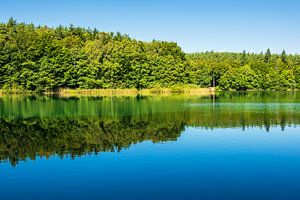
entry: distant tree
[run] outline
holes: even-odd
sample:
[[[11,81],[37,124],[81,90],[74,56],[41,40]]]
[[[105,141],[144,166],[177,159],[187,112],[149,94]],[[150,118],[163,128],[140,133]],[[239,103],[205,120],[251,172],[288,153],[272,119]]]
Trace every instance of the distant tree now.
[[[283,50],[281,56],[281,61],[285,64],[287,64],[287,55],[285,50]]]
[[[244,66],[245,65],[247,60],[246,55],[247,57],[245,49],[242,54],[241,62],[241,66]]]
[[[7,26],[12,27],[17,25],[17,21],[12,17],[10,17],[7,23]]]
[[[269,48],[268,48],[265,54],[264,62],[265,61],[267,63],[269,63],[271,58],[271,52]]]

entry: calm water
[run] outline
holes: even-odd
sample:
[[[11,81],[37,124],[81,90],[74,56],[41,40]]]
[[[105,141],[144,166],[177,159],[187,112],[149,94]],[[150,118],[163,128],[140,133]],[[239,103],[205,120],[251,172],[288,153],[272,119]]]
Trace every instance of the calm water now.
[[[185,97],[181,96],[161,97],[118,97],[108,98],[92,97],[70,98],[44,97],[24,97],[18,96],[0,97],[0,199],[26,199],[30,200],[41,199],[102,199],[106,200],[135,199],[231,199],[279,199],[300,200],[300,93],[249,93],[245,94],[227,93],[211,97]]]

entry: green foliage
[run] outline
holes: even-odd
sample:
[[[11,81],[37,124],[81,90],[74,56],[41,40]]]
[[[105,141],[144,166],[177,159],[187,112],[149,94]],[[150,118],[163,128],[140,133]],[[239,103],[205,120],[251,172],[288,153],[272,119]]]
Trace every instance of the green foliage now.
[[[256,73],[251,69],[249,65],[246,65],[240,68],[233,68],[227,71],[221,78],[219,87],[224,90],[232,90],[230,89],[237,90],[251,90],[257,88],[258,84],[258,78]]]
[[[42,92],[47,91],[57,91],[62,88],[76,89],[81,88],[85,89],[116,88],[135,88],[140,89],[157,87],[175,87],[179,85],[196,85],[200,87],[218,87],[224,90],[229,89],[241,90],[248,89],[271,89],[282,90],[299,88],[299,71],[300,55],[287,55],[284,50],[281,55],[272,54],[269,48],[265,54],[234,53],[217,53],[211,52],[192,54],[185,54],[175,42],[164,42],[160,41],[144,42],[132,39],[127,35],[101,32],[97,30],[86,29],[75,26],[51,28],[44,26],[37,27],[32,24],[18,23],[12,18],[6,23],[0,23],[0,88],[13,91],[13,89]]]
[[[266,76],[265,88],[269,89],[270,90],[282,90],[293,89],[296,87],[296,83],[295,78],[292,71],[290,70],[284,70],[280,72],[280,73],[276,71],[271,72],[268,74]]]
[[[223,90],[291,90],[300,88],[300,55],[287,55],[284,50],[281,55],[271,53],[268,49],[266,54],[250,54],[245,52],[241,53],[220,53],[210,52],[193,54],[189,54],[187,58],[191,66],[191,79],[193,83],[203,87],[211,87],[215,86]]]
[[[10,18],[9,22],[0,24],[0,88],[11,88],[16,86],[25,90],[38,91],[56,91],[62,88],[69,88],[73,89],[78,88],[90,89],[99,88],[150,88],[158,84],[165,87],[188,82],[187,62],[185,56],[180,47],[176,43],[170,42],[153,41],[148,43],[134,40],[130,38],[126,35],[100,32],[96,30],[92,30],[75,27],[71,25],[67,27],[60,26],[56,28],[40,27],[36,27],[31,24],[18,23],[14,20]]]

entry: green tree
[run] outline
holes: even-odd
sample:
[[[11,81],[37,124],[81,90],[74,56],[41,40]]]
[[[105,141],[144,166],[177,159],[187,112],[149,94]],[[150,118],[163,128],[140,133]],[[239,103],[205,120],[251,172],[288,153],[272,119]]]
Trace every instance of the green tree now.
[[[271,52],[269,48],[268,48],[265,54],[264,61],[267,63],[269,63],[271,58]]]
[[[285,64],[287,64],[287,55],[285,50],[284,49],[281,55],[281,61]]]
[[[220,87],[221,89],[230,90],[246,90],[257,89],[258,87],[258,79],[257,74],[253,71],[249,65],[246,65],[240,68],[234,68],[230,70],[221,77],[220,82]]]

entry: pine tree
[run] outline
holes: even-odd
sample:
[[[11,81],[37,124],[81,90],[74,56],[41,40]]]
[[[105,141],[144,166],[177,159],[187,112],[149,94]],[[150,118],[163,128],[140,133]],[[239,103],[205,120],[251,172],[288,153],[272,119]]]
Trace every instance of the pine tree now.
[[[244,66],[246,63],[246,51],[244,50],[242,54],[241,62],[241,66]]]
[[[287,64],[287,56],[285,51],[284,49],[281,55],[281,59],[284,64]]]
[[[16,20],[12,17],[10,18],[9,19],[7,23],[7,26],[10,27],[16,26],[17,24]]]
[[[268,48],[266,52],[264,61],[267,63],[269,63],[271,58],[271,52],[269,48]]]

